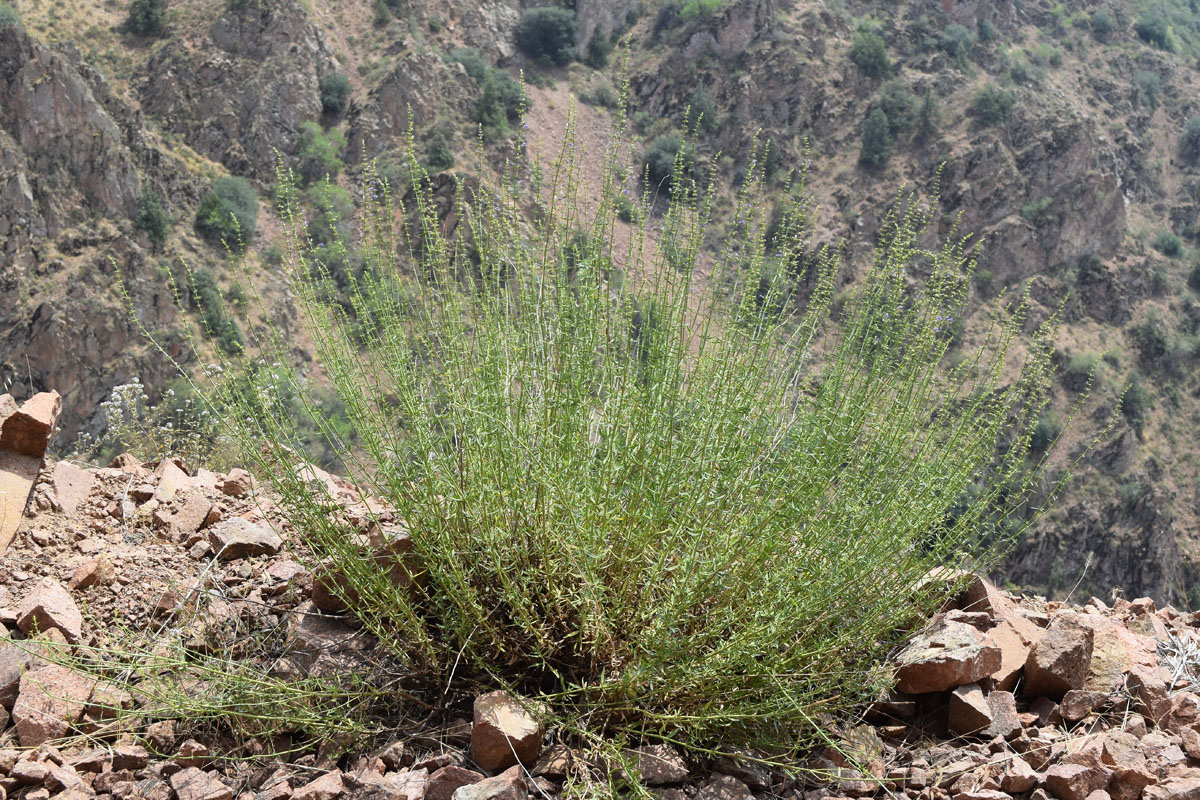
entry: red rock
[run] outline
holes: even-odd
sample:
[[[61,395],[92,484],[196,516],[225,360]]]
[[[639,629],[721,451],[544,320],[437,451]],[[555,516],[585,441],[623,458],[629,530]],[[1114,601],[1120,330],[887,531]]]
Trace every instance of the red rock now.
[[[1082,689],[1073,689],[1065,693],[1059,705],[1059,712],[1063,719],[1073,722],[1081,720],[1105,702],[1109,696],[1104,692]]]
[[[68,461],[60,461],[55,464],[51,479],[52,487],[62,512],[67,515],[74,515],[80,505],[89,495],[96,482],[96,476],[94,471],[84,469]]]
[[[695,800],[753,800],[754,796],[742,781],[727,775],[718,775],[698,790],[695,796]]]
[[[1152,668],[1136,665],[1129,673],[1127,684],[1128,690],[1138,699],[1138,709],[1155,725],[1161,724],[1171,712],[1172,704],[1167,688],[1168,675],[1160,668]]]
[[[952,800],[1011,800],[1010,795],[1005,792],[992,789],[973,789],[956,792],[951,795]]]
[[[233,791],[227,786],[213,773],[206,772],[194,767],[187,767],[171,775],[169,779],[171,786],[179,800],[233,800]]]
[[[962,623],[941,621],[928,632],[917,637],[897,657],[897,689],[907,694],[918,694],[948,690],[978,681],[997,671],[1001,664],[1001,649],[988,642],[983,635],[973,627]]]
[[[209,747],[193,739],[187,739],[180,745],[175,757],[175,762],[184,767],[201,767],[209,761]]]
[[[38,393],[24,402],[17,411],[10,413],[0,424],[0,449],[39,459],[43,458],[53,433],[61,408],[61,398],[56,391]]]
[[[1044,784],[1048,792],[1060,800],[1084,800],[1092,791],[1106,786],[1111,773],[1103,768],[1086,766],[1078,764],[1059,764],[1050,767],[1046,770]]]
[[[212,528],[209,535],[210,541],[219,558],[223,560],[231,560],[260,555],[273,555],[281,549],[282,541],[278,535],[270,529],[239,517],[233,517],[218,524]]]
[[[1093,648],[1094,636],[1092,629],[1081,624],[1075,618],[1076,614],[1061,614],[1053,620],[1045,635],[1032,650],[1026,663],[1024,692],[1027,696],[1061,698],[1068,690],[1081,688],[1087,676]]]
[[[292,800],[331,800],[344,794],[345,786],[342,773],[338,770],[333,770],[310,782],[296,789],[292,795]]]
[[[543,731],[542,725],[525,702],[503,691],[496,691],[477,697],[474,703],[474,717],[471,735],[471,750],[473,760],[482,768],[489,771],[498,771],[520,763],[533,766],[541,752]]]
[[[68,588],[73,591],[79,589],[85,589],[95,585],[108,585],[112,583],[116,576],[113,564],[105,557],[91,559],[78,567],[74,572],[68,583]]]
[[[17,626],[28,635],[53,629],[58,629],[69,643],[76,643],[80,640],[82,632],[82,615],[67,589],[53,579],[47,578],[35,585],[17,609]]]
[[[478,782],[485,779],[484,775],[478,772],[461,767],[452,765],[442,767],[433,772],[429,777],[425,795],[426,800],[449,800],[458,788]]]
[[[25,759],[17,762],[9,772],[9,777],[13,779],[18,783],[25,786],[42,784],[45,780],[49,771],[46,764],[32,759]]]
[[[1001,666],[991,674],[995,687],[1002,690],[1010,691],[1016,686],[1034,644],[1020,633],[1010,620],[1000,620],[986,635],[988,641],[1001,650]],[[1031,625],[1029,626],[1040,633],[1041,629]]]
[[[524,774],[522,767],[518,765],[512,767],[498,775],[473,784],[466,785],[457,789],[452,796],[452,800],[525,800],[528,796]]]
[[[1108,792],[1103,789],[1097,789],[1089,794],[1085,800],[1112,800]]]
[[[655,744],[627,750],[625,754],[632,762],[640,780],[648,786],[657,786],[681,783],[688,778],[689,772],[685,761],[675,749],[666,744]]]
[[[25,673],[20,679],[19,692],[12,714],[20,744],[25,747],[34,747],[50,740],[64,737],[82,716],[96,680],[57,664],[49,664]]]
[[[357,593],[347,583],[343,574],[332,561],[324,561],[316,566],[313,571],[310,598],[314,606],[327,613],[338,614],[347,611],[351,604],[357,604],[358,598]],[[344,599],[335,592],[335,588],[348,598]]]
[[[172,516],[167,520],[172,540],[179,541],[197,532],[204,524],[213,506],[211,500],[199,493],[192,493],[188,497],[183,506]]]
[[[191,479],[176,459],[163,459],[156,468],[154,473],[158,478],[158,483],[154,496],[160,503],[172,500],[179,492],[191,489],[193,485]]]
[[[1184,727],[1180,732],[1184,750],[1189,758],[1200,760],[1200,731],[1192,727]]]
[[[246,472],[239,468],[234,468],[228,473],[220,483],[220,489],[225,495],[233,497],[242,497],[252,489],[253,483],[251,476]]]
[[[1039,775],[1024,758],[1015,757],[1008,762],[1000,781],[1001,789],[1012,794],[1019,794],[1033,789],[1039,781]]]
[[[1006,739],[1010,739],[1022,731],[1022,725],[1018,714],[1014,695],[1007,691],[993,690],[987,695],[987,700],[991,718],[991,722],[984,734],[990,737],[998,736]]]
[[[1143,800],[1200,800],[1200,778],[1192,777],[1190,778],[1175,778],[1169,779],[1158,785],[1147,787],[1142,794]]]
[[[955,689],[950,697],[948,707],[948,726],[950,731],[957,735],[968,735],[983,731],[991,725],[991,713],[987,700],[979,684],[973,683]]]

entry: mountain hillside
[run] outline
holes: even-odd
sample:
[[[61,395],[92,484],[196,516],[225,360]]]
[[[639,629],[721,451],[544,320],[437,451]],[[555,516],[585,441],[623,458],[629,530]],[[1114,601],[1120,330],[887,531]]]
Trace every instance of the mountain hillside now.
[[[817,241],[843,244],[846,283],[870,256],[881,218],[905,187],[941,197],[939,234],[970,233],[979,250],[969,317],[954,321],[967,345],[985,334],[989,312],[1027,293],[1037,309],[1033,322],[1062,313],[1054,407],[1039,424],[1039,449],[1047,449],[1090,384],[1078,413],[1050,457],[1053,470],[1065,469],[1112,417],[1116,424],[1102,444],[1074,466],[1074,477],[1052,512],[1021,541],[997,579],[1050,594],[1123,592],[1200,607],[1200,257],[1200,5],[1194,0],[900,0],[577,0],[554,19],[571,22],[567,43],[553,29],[538,41],[555,45],[534,59],[522,35],[532,5],[518,0],[336,0],[77,0],[9,0],[0,9],[0,379],[18,399],[53,388],[65,399],[57,450],[72,453],[78,436],[105,437],[105,403],[116,386],[145,385],[150,405],[170,404],[177,370],[147,344],[137,323],[155,332],[175,357],[186,358],[188,340],[207,325],[222,348],[268,320],[245,309],[243,277],[229,267],[225,246],[244,241],[255,284],[265,287],[270,321],[295,335],[296,358],[308,352],[291,301],[277,286],[280,251],[272,200],[277,165],[296,169],[314,206],[313,236],[332,236],[353,212],[358,165],[365,155],[399,183],[408,132],[445,199],[454,181],[498,169],[514,141],[556,142],[576,102],[577,135],[587,154],[601,152],[627,76],[633,153],[646,153],[651,172],[681,126],[695,131],[697,164],[729,188],[745,177],[755,139],[776,193],[786,192],[788,171],[802,170],[821,210]],[[228,230],[226,208],[236,208],[241,230]],[[522,129],[522,73],[530,107]],[[332,277],[354,269],[350,253]]]

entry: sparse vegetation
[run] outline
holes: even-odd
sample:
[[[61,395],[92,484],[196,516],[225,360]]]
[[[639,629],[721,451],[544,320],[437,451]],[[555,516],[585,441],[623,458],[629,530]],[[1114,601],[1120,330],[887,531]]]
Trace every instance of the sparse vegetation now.
[[[223,244],[233,251],[238,252],[253,239],[256,231],[258,208],[258,197],[249,181],[241,177],[223,177],[212,180],[209,192],[203,199],[197,211],[194,222],[195,231],[212,243],[219,245]]]
[[[351,87],[348,78],[340,72],[330,72],[321,77],[319,83],[320,98],[323,111],[330,114],[339,114],[344,110],[347,104]]]
[[[1200,164],[1200,114],[1187,119],[1180,137],[1180,149],[1181,155],[1187,163],[1194,166]]]
[[[1178,43],[1165,16],[1157,11],[1153,11],[1140,16],[1135,23],[1135,30],[1139,38],[1162,49],[1175,53],[1178,49]]]
[[[975,33],[959,23],[952,23],[943,30],[938,38],[941,48],[961,66],[967,64],[971,57],[973,49],[977,41]]]
[[[171,218],[163,207],[158,194],[151,189],[146,191],[139,200],[134,222],[137,227],[145,232],[154,246],[160,246],[165,243],[168,235]]]
[[[4,2],[0,2],[0,26],[15,25],[21,25],[21,20],[19,13],[9,4]]]
[[[521,14],[516,31],[516,43],[525,55],[544,65],[564,66],[574,60],[577,55],[575,46],[576,28],[575,16],[571,11],[558,7],[547,6],[527,9]]]
[[[1177,257],[1183,254],[1183,244],[1180,237],[1169,231],[1160,231],[1154,238],[1151,243],[1152,247],[1159,252],[1169,257]]]
[[[865,75],[871,78],[882,79],[891,73],[891,63],[887,50],[886,44],[880,35],[870,30],[860,30],[854,34],[849,54],[851,59]]]
[[[670,193],[677,164],[684,171],[690,171],[695,159],[694,147],[677,134],[665,134],[654,139],[647,148],[642,159],[649,187],[652,192],[660,191],[665,195]]]
[[[159,36],[164,33],[166,24],[167,0],[132,0],[129,6],[126,26],[129,31],[139,36]]]
[[[988,84],[981,88],[973,95],[969,111],[983,126],[994,126],[1007,123],[1012,110],[1015,104],[1015,95],[993,84]]]
[[[868,116],[864,126],[859,159],[859,163],[866,168],[875,170],[883,168],[891,157],[892,149],[892,136],[887,116],[881,108],[875,107]]]
[[[1110,7],[1104,6],[1095,11],[1091,16],[1091,28],[1096,37],[1103,41],[1107,39],[1112,33],[1116,31],[1118,24],[1116,16]]]
[[[305,121],[300,126],[300,135],[297,159],[297,171],[306,184],[318,181],[328,176],[336,176],[344,166],[340,156],[346,145],[345,137],[339,129],[335,128],[324,130],[317,122]]]

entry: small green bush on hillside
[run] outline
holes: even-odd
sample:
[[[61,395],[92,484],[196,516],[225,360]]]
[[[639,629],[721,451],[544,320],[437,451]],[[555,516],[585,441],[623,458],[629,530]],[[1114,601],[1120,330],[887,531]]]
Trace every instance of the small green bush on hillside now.
[[[574,13],[566,9],[555,7],[538,7],[525,10],[521,15],[516,30],[516,44],[527,56],[541,63],[564,66],[574,60],[577,55],[575,46],[576,24]]]
[[[1134,76],[1134,82],[1138,92],[1138,102],[1153,110],[1157,108],[1161,91],[1161,79],[1159,73],[1153,70],[1138,70]]]
[[[1181,133],[1179,143],[1181,155],[1187,163],[1194,166],[1200,164],[1200,114],[1188,119]]]
[[[981,88],[974,94],[968,112],[977,119],[980,124],[987,126],[1001,125],[1007,122],[1015,103],[1015,95],[991,83]]]
[[[660,191],[669,195],[678,161],[684,172],[689,172],[694,164],[695,155],[694,148],[679,135],[667,134],[658,137],[651,142],[644,153],[642,160],[645,170],[649,188],[653,191]]]
[[[134,223],[137,227],[145,232],[153,245],[159,246],[166,242],[171,220],[169,215],[163,207],[157,193],[152,190],[147,190],[138,201]]]
[[[854,34],[849,54],[851,59],[866,76],[877,79],[885,77],[891,72],[891,63],[884,40],[877,33],[870,31],[859,31]]]
[[[952,23],[943,30],[939,37],[939,42],[942,49],[960,64],[966,64],[970,58],[977,39],[974,33],[961,24]]]
[[[244,245],[252,241],[255,235],[258,212],[258,197],[252,185],[243,177],[223,177],[212,180],[209,193],[203,198],[195,216],[194,227],[199,234],[213,244],[223,244],[236,252]]]
[[[340,156],[346,145],[345,135],[335,127],[325,130],[316,122],[306,121],[300,125],[300,136],[297,156],[298,172],[306,184],[318,181],[328,176],[336,176],[344,166]]]
[[[348,78],[340,72],[330,72],[320,78],[319,85],[320,96],[323,112],[335,114],[341,113],[346,107],[351,88]]]
[[[1169,231],[1161,231],[1152,240],[1151,245],[1154,249],[1169,257],[1177,257],[1183,254],[1183,244],[1180,237]]]
[[[190,295],[193,309],[200,313],[201,320],[207,334],[213,339],[226,355],[236,355],[242,352],[244,347],[244,338],[236,322],[227,315],[224,302],[214,274],[205,267],[191,273]]]
[[[1093,32],[1099,39],[1104,40],[1117,30],[1118,22],[1113,10],[1105,6],[1098,9],[1091,15],[1091,27]]]
[[[0,2],[0,26],[13,25],[21,25],[21,18],[17,11],[8,3]]]
[[[1135,30],[1139,38],[1162,49],[1175,53],[1178,49],[1178,43],[1173,34],[1168,20],[1160,12],[1150,12],[1139,17],[1135,23]]]
[[[146,36],[160,36],[165,30],[166,20],[167,0],[132,0],[129,6],[126,26],[129,31],[137,35]]]
[[[860,164],[869,169],[880,169],[886,166],[892,153],[892,137],[888,117],[881,108],[877,107],[870,112],[864,126],[859,159]]]
[[[878,107],[882,109],[888,121],[893,138],[903,136],[912,131],[917,122],[918,110],[917,98],[910,91],[907,84],[899,77],[886,82],[881,86]]]

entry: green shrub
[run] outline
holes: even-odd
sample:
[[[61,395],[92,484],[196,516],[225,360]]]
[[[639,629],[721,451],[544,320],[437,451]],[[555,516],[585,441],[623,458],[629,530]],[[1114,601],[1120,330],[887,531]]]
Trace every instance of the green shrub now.
[[[859,160],[860,164],[869,169],[881,169],[886,165],[892,154],[892,138],[888,118],[881,108],[875,107],[868,116],[863,130]]]
[[[1196,263],[1188,273],[1187,282],[1188,287],[1194,291],[1200,293],[1200,263]]]
[[[1038,419],[1031,438],[1030,448],[1033,453],[1039,454],[1044,453],[1055,443],[1062,431],[1062,424],[1057,415],[1051,412],[1047,412]]]
[[[135,226],[144,231],[153,245],[160,246],[166,241],[171,220],[169,215],[163,207],[157,193],[152,190],[147,190],[138,201],[136,214],[134,220]]]
[[[926,142],[936,137],[940,123],[940,112],[937,98],[932,89],[926,91],[922,98],[921,104],[917,112],[916,125],[916,137],[919,142]]]
[[[673,179],[677,166],[681,166],[684,172],[690,171],[695,159],[694,148],[683,140],[681,136],[674,134],[667,134],[658,137],[652,141],[644,153],[642,161],[649,188],[653,191],[661,191],[668,195],[672,189]]]
[[[615,196],[616,215],[619,220],[628,223],[632,223],[636,221],[638,217],[638,208],[631,198],[625,194]]]
[[[909,133],[917,123],[917,99],[910,91],[906,83],[899,77],[886,82],[882,85],[877,103],[886,116],[892,137],[897,138]]]
[[[585,54],[585,62],[589,67],[599,70],[607,66],[613,47],[612,40],[604,34],[601,28],[597,25],[588,43]]]
[[[939,37],[939,42],[941,49],[961,64],[965,64],[970,59],[976,40],[976,35],[966,27],[960,24],[954,23],[947,26],[941,33]]]
[[[1022,205],[1020,211],[1020,215],[1029,222],[1036,227],[1040,227],[1053,219],[1052,214],[1050,212],[1054,202],[1052,197],[1048,196],[1037,200],[1030,201]]]
[[[998,39],[998,31],[990,20],[984,18],[979,24],[979,31],[978,38],[980,42],[987,43]]]
[[[455,165],[455,157],[447,138],[441,130],[435,130],[430,136],[426,146],[426,154],[425,163],[431,171],[436,172],[448,169]]]
[[[1091,16],[1091,28],[1096,37],[1102,40],[1107,39],[1117,28],[1118,24],[1116,16],[1112,10],[1108,7],[1101,7],[1094,12]]]
[[[1169,257],[1177,257],[1183,254],[1183,245],[1180,237],[1169,231],[1161,231],[1152,240],[1151,245],[1154,249]]]
[[[132,0],[129,6],[126,27],[132,33],[142,36],[159,36],[164,32],[166,21],[167,0]]]
[[[19,13],[10,5],[4,2],[0,2],[0,26],[15,25],[21,25],[21,20]]]
[[[969,108],[969,113],[985,126],[999,125],[1007,122],[1015,103],[1015,95],[992,84],[987,84],[974,94]]]
[[[244,177],[220,177],[211,182],[210,191],[203,199],[196,213],[194,224],[197,233],[214,244],[223,244],[235,252],[240,252],[241,248],[252,240],[255,235],[258,211],[258,197],[251,184]]]
[[[477,85],[482,83],[493,68],[475,48],[457,48],[449,52],[449,60],[460,64]]]
[[[1138,70],[1134,76],[1134,82],[1137,89],[1139,102],[1151,109],[1157,108],[1161,87],[1161,79],[1157,71],[1149,70]]]
[[[348,78],[340,72],[330,72],[321,77],[319,83],[320,98],[323,111],[332,114],[339,114],[345,109],[349,96],[351,87]]]
[[[336,128],[325,130],[316,122],[306,121],[300,125],[299,146],[297,156],[298,172],[306,184],[323,179],[328,176],[336,176],[344,166],[340,154],[346,145],[344,134]]]
[[[716,131],[719,126],[717,106],[711,95],[703,84],[698,84],[693,93],[683,120],[683,128],[688,131],[692,131],[703,134],[710,134]]]
[[[574,60],[577,54],[575,49],[576,23],[574,14],[568,10],[556,7],[538,7],[525,10],[521,15],[516,30],[516,44],[527,56],[540,63],[564,66]]]
[[[685,23],[693,19],[709,17],[721,9],[722,0],[679,0],[678,4],[680,20]]]
[[[1194,166],[1200,164],[1200,114],[1187,119],[1180,137],[1179,144],[1181,155],[1187,163]]]
[[[1064,386],[1068,389],[1075,392],[1083,392],[1091,381],[1099,363],[1099,358],[1093,354],[1077,353],[1069,357],[1060,374],[1060,378]]]
[[[866,76],[877,79],[885,77],[891,72],[891,63],[884,40],[878,34],[871,31],[860,30],[854,34],[849,54],[851,59]]]
[[[1140,432],[1144,425],[1151,405],[1151,399],[1149,393],[1141,384],[1136,374],[1130,376],[1125,393],[1122,396],[1120,403],[1121,414],[1134,429]]]
[[[202,323],[208,336],[228,355],[236,355],[244,350],[244,339],[236,322],[227,316],[223,299],[215,277],[211,271],[202,267],[191,274],[190,292],[192,308],[200,313]]]
[[[272,489],[280,520],[304,532],[305,547],[337,569],[331,589],[406,675],[435,687],[508,685],[566,717],[614,735],[664,737],[687,746],[806,748],[834,720],[892,682],[881,662],[931,610],[962,587],[920,580],[946,565],[986,570],[1016,532],[995,522],[1030,502],[1040,476],[1027,458],[1032,430],[1046,399],[1051,326],[1041,326],[1026,347],[1024,307],[998,318],[994,345],[951,376],[939,368],[949,347],[943,319],[962,315],[968,269],[961,246],[921,246],[930,218],[914,200],[883,219],[871,268],[833,309],[837,248],[816,249],[807,237],[808,201],[789,199],[781,236],[767,251],[764,201],[750,180],[711,259],[700,256],[707,196],[684,180],[656,238],[614,246],[615,182],[597,188],[570,183],[530,190],[508,180],[465,194],[455,238],[446,239],[427,190],[415,199],[420,219],[408,226],[415,262],[394,258],[394,231],[362,229],[367,260],[353,300],[355,319],[314,295],[308,270],[288,268],[323,365],[359,438],[362,457],[344,458],[356,486],[382,500],[411,533],[412,554],[400,560],[365,557],[351,522],[329,510],[333,498],[297,463],[299,417],[321,421],[317,405],[280,400],[306,391],[304,378],[284,368],[282,385],[258,381],[258,363],[289,365],[288,343],[229,363],[213,398],[246,463]],[[794,277],[769,255],[814,252],[805,303],[780,306]],[[529,219],[523,212],[543,191],[568,199]],[[351,454],[337,431],[322,427],[334,453]],[[637,282],[614,292],[613,273],[624,268]],[[606,162],[614,165],[624,138],[619,130]],[[284,230],[295,230],[295,216],[284,203]],[[926,276],[915,293],[901,274]],[[392,220],[392,209],[373,206],[374,219]],[[663,252],[679,253],[670,269]]]
[[[1162,49],[1173,51],[1176,49],[1168,20],[1160,12],[1150,12],[1138,18],[1135,24],[1135,30],[1139,38]]]

